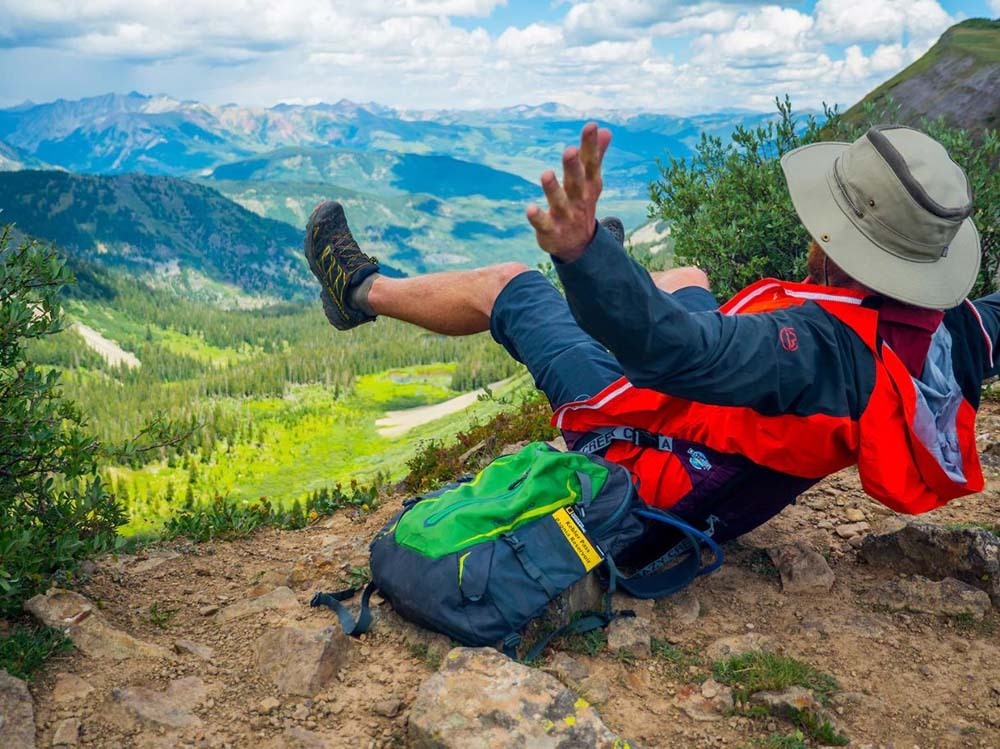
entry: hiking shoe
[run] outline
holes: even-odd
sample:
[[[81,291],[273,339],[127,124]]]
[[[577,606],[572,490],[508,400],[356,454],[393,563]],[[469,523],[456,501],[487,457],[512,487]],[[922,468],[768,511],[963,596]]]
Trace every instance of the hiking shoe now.
[[[322,286],[320,296],[325,314],[332,325],[341,330],[346,330],[374,320],[375,316],[367,314],[350,303],[350,292],[367,277],[379,271],[377,259],[364,254],[351,234],[342,205],[335,201],[325,201],[316,207],[307,225],[304,246],[305,255],[311,270]]]
[[[625,229],[623,223],[618,217],[612,216],[600,218],[599,223],[612,234],[618,243],[624,247],[625,239]]]

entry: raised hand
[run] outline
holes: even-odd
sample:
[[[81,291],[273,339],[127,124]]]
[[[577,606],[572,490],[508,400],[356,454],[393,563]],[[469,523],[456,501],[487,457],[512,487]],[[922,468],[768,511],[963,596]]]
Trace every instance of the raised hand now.
[[[554,257],[566,262],[578,259],[592,239],[595,229],[596,207],[602,188],[601,163],[611,140],[611,132],[591,122],[582,129],[580,147],[570,146],[563,153],[563,182],[561,186],[553,171],[548,170],[541,175],[541,182],[548,204],[548,210],[544,211],[536,204],[529,205],[526,212],[527,218],[535,230],[539,246]]]

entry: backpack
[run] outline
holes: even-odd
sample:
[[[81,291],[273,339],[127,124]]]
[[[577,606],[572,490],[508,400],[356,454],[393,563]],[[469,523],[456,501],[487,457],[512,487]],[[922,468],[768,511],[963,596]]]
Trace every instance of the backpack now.
[[[372,624],[368,600],[377,589],[399,615],[467,646],[497,646],[515,658],[525,626],[543,614],[551,601],[589,574],[599,574],[606,589],[603,611],[592,611],[536,642],[524,658],[531,661],[554,636],[600,628],[622,613],[611,610],[611,595],[619,588],[638,598],[657,598],[671,594],[722,564],[722,553],[709,534],[641,501],[628,470],[594,455],[558,451],[542,441],[530,443],[516,453],[495,459],[479,473],[402,503],[404,508],[381,529],[370,544],[371,583],[365,588],[356,620],[343,603],[357,593],[356,589],[315,595],[310,605],[331,607],[349,635],[361,635]],[[703,546],[715,555],[711,564],[702,564]]]

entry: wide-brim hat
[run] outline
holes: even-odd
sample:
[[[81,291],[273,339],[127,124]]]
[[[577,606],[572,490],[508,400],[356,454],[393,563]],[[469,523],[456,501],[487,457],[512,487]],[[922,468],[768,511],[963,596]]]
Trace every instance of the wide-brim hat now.
[[[783,155],[781,162],[796,213],[815,241],[839,267],[858,282],[888,297],[923,308],[946,309],[956,306],[968,295],[978,275],[981,251],[979,234],[972,220],[972,197],[967,176],[938,142],[917,130],[900,126],[874,127],[852,144],[836,142],[818,143],[798,148]]]

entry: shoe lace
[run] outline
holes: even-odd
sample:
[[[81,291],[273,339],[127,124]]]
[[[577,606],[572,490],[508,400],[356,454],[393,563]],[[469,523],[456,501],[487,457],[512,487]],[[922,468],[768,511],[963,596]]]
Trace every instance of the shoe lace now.
[[[377,264],[377,259],[373,256],[366,255],[360,248],[355,240],[348,234],[341,234],[333,237],[331,243],[336,251],[337,256],[346,273],[350,274],[367,264]]]

